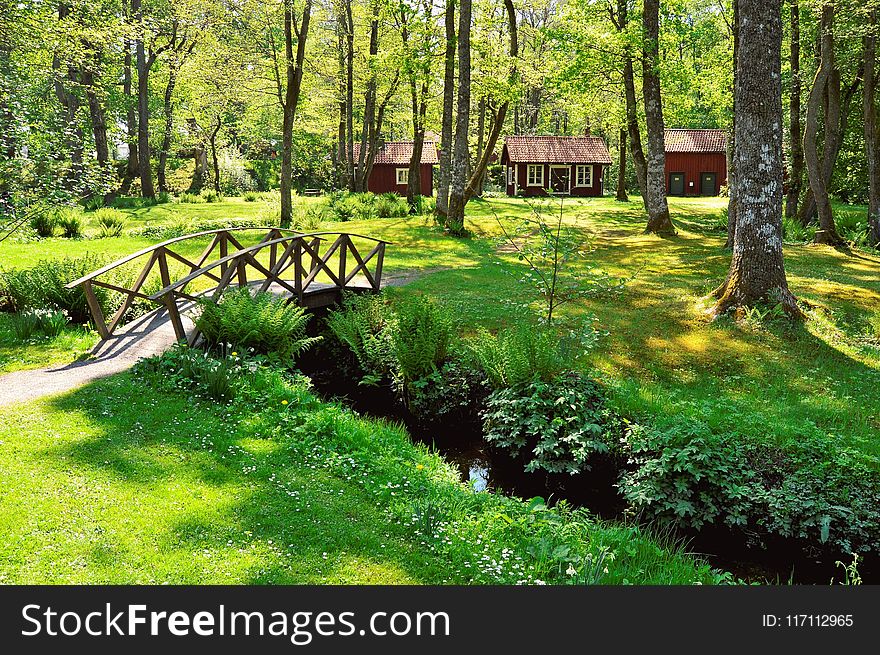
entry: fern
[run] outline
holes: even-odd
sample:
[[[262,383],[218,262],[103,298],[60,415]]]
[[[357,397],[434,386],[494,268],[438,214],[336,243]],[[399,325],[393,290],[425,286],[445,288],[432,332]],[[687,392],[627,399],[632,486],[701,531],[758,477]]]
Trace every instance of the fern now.
[[[197,326],[210,345],[230,344],[261,353],[276,353],[285,358],[294,358],[318,342],[322,337],[306,337],[306,327],[311,317],[303,308],[289,304],[286,300],[267,293],[262,293],[252,296],[246,287],[225,293],[219,302],[204,300],[200,302],[201,312],[196,321]]]
[[[343,301],[342,309],[331,311],[326,320],[328,327],[339,342],[345,345],[354,355],[364,375],[362,382],[374,383],[393,375],[396,365],[391,333],[393,323],[392,314],[383,296],[350,296]]]
[[[452,322],[447,313],[427,297],[419,296],[401,303],[397,309],[397,319],[392,332],[392,339],[401,377],[407,383],[424,377],[436,370],[446,360],[452,336]]]
[[[521,325],[514,328],[503,331],[496,336],[484,330],[470,344],[470,349],[480,366],[486,374],[493,388],[500,389],[526,383],[538,378],[548,383],[558,374],[568,368],[569,359],[566,355],[565,341],[560,339],[552,332],[546,329],[539,329],[529,325]]]

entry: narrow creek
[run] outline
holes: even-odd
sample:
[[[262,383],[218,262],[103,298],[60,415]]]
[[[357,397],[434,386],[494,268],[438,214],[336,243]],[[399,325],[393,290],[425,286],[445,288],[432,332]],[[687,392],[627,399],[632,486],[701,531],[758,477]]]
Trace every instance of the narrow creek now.
[[[327,369],[324,363],[303,361],[299,367],[312,378],[316,391],[324,397],[340,400],[362,415],[399,421],[405,425],[413,439],[433,448],[458,469],[462,480],[478,492],[493,491],[522,498],[543,497],[550,505],[563,499],[573,506],[586,508],[602,519],[638,521],[638,517],[626,515],[627,503],[617,492],[616,483],[619,472],[612,462],[596,462],[591,471],[574,476],[524,472],[522,463],[484,442],[481,426],[473,420],[420,425],[386,387],[360,387],[353,391],[351,385],[344,384]],[[840,559],[848,564],[851,558],[821,554],[809,558],[793,541],[780,539],[765,543],[763,548],[750,546],[742,535],[724,528],[711,528],[695,532],[673,531],[668,533],[674,540],[684,543],[688,552],[703,558],[714,567],[731,573],[737,578],[750,583],[827,585],[844,581],[844,569],[835,563]],[[876,560],[860,559],[859,570],[864,583],[880,583],[880,569]]]

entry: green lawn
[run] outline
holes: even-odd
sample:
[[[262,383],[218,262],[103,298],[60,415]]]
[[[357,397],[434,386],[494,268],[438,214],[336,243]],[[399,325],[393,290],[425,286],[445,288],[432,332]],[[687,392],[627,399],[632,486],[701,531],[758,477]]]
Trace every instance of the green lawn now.
[[[261,413],[227,414],[215,405],[145,386],[123,375],[61,398],[0,410],[0,470],[4,484],[0,512],[0,580],[10,582],[248,582],[492,582],[492,576],[471,574],[480,529],[494,530],[498,508],[475,506],[468,490],[449,491],[453,475],[433,456],[410,450],[404,434],[376,423],[360,423],[360,453],[369,461],[381,449],[392,454],[370,472],[390,483],[404,461],[420,461],[438,476],[428,486],[448,502],[463,548],[441,547],[425,539],[400,517],[419,515],[418,495],[388,510],[337,459],[352,448],[341,436],[332,443],[327,465],[290,455],[288,435],[267,436]],[[758,440],[779,442],[826,434],[875,455],[880,454],[880,418],[875,397],[880,375],[880,254],[857,248],[847,253],[822,246],[786,242],[786,264],[791,290],[809,306],[805,324],[758,320],[709,322],[705,295],[724,278],[730,255],[723,248],[722,199],[670,199],[679,234],[668,239],[643,234],[644,217],[640,204],[595,199],[565,201],[566,219],[595,244],[588,260],[612,274],[632,278],[621,296],[591,299],[568,307],[567,314],[593,314],[604,336],[588,361],[608,385],[615,405],[628,417],[654,424],[685,417]],[[481,326],[495,328],[524,319],[518,305],[531,297],[514,276],[520,265],[512,255],[497,249],[498,222],[529,215],[530,206],[521,199],[476,200],[468,206],[469,239],[448,239],[425,217],[324,224],[324,229],[352,231],[390,240],[385,272],[419,271],[423,274],[392,294],[428,293],[451,306],[465,333]],[[685,581],[709,576],[641,536],[637,552],[611,571],[606,582]],[[127,238],[72,241],[60,239],[0,245],[3,266],[25,266],[41,258],[98,251],[114,257],[150,244],[150,239]],[[204,212],[212,218],[255,216],[256,204],[230,200],[212,205],[164,205],[130,212],[132,225],[174,221]],[[50,362],[54,355],[40,343],[12,345],[0,335],[0,368]],[[619,558],[628,528],[591,526],[579,533],[612,543]],[[504,532],[499,541],[524,550],[523,535]],[[58,358],[72,358],[59,347]]]
[[[414,445],[402,428],[356,417],[350,410],[318,402],[301,383],[254,389],[255,398],[228,406],[160,388],[126,373],[57,398],[0,409],[0,583],[358,583],[397,584],[574,582],[566,571],[570,563],[586,577],[590,559],[606,563],[588,579],[608,583],[711,583],[729,579],[632,527],[599,524],[582,512],[551,510],[469,489],[440,457]]]

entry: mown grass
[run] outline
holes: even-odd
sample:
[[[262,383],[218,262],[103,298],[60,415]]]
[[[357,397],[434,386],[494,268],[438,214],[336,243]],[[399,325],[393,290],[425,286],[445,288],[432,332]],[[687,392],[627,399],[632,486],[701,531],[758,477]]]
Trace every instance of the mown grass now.
[[[709,583],[729,580],[670,544],[651,538],[635,527],[604,525],[579,512],[556,510],[469,489],[442,458],[413,443],[401,427],[358,417],[344,407],[318,402],[301,383],[259,391],[259,397],[227,406],[165,390],[125,373],[64,396],[0,409],[0,477],[4,482],[0,514],[0,583],[373,583],[377,584],[454,583],[576,582],[567,572],[569,563],[586,576],[593,560],[604,564],[589,574],[591,583]]]
[[[11,318],[7,314],[0,313],[0,374],[18,370],[31,369],[56,364],[70,363],[87,354],[97,342],[98,334],[81,326],[70,326],[55,338],[38,334],[24,342],[17,338],[14,331]]]

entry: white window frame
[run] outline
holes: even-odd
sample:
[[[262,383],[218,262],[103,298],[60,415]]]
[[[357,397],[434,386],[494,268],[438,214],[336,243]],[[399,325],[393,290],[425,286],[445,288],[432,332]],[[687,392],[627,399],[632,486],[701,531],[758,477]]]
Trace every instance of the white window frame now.
[[[510,186],[515,186],[516,182],[516,170],[514,166],[508,166],[508,180],[507,184]]]
[[[405,168],[396,168],[396,185],[408,185],[408,180],[409,168],[407,167]]]
[[[527,187],[544,187],[544,164],[527,164]],[[537,170],[540,170],[540,180],[536,174],[533,181],[532,173]]]
[[[583,188],[593,187],[593,165],[586,165],[580,164],[575,166],[575,186]],[[589,171],[589,183],[582,183],[582,173]]]

